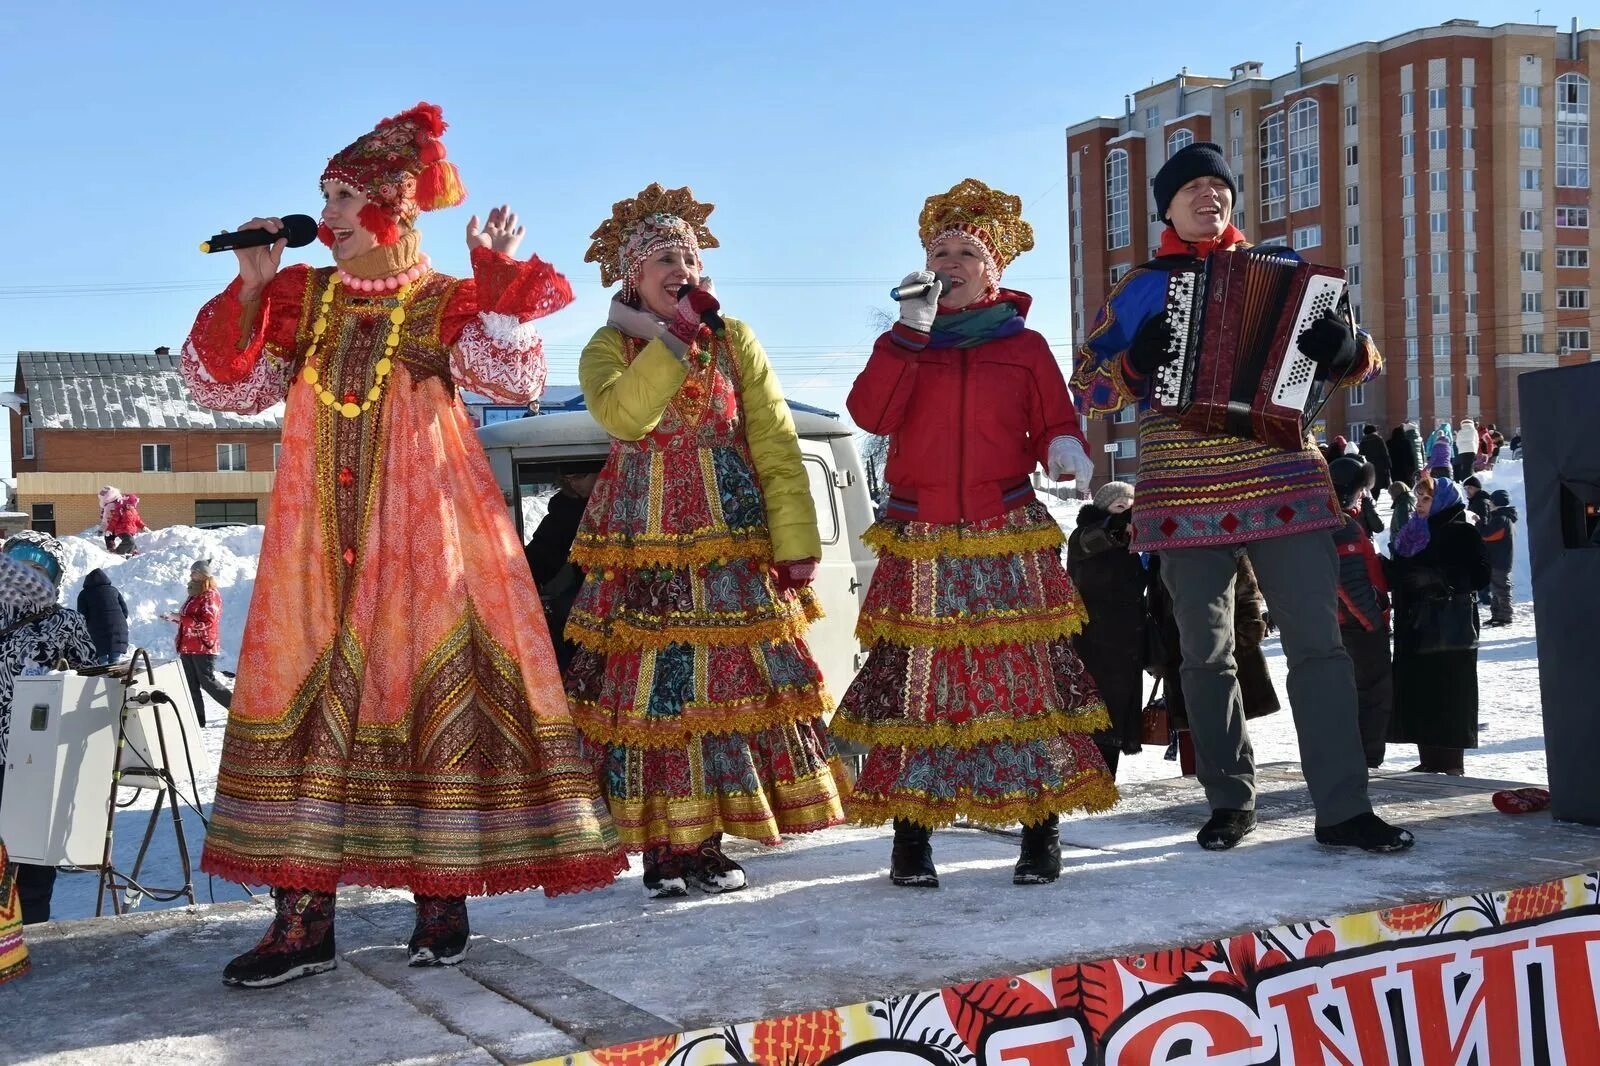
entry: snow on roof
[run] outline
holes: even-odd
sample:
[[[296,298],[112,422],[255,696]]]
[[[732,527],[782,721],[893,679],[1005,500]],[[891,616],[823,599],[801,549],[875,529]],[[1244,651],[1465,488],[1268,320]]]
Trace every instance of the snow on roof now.
[[[281,403],[252,416],[209,410],[192,401],[180,374],[178,356],[172,352],[141,353],[18,352],[18,362],[31,417],[35,428],[85,430],[186,429],[277,429],[282,427],[283,407]]]

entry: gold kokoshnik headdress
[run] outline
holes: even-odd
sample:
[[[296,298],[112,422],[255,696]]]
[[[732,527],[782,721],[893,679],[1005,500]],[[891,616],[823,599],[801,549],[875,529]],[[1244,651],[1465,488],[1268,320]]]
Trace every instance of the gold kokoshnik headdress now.
[[[613,205],[611,216],[595,230],[583,261],[597,263],[600,268],[602,285],[608,287],[622,280],[624,298],[631,298],[643,262],[650,255],[664,248],[686,248],[698,254],[702,249],[718,247],[719,243],[706,226],[706,220],[715,205],[696,202],[689,186],[669,190],[653,182],[635,197],[619,201]]]
[[[925,249],[930,250],[941,240],[954,237],[971,241],[984,253],[991,286],[997,285],[1001,273],[1015,258],[1034,247],[1033,228],[1021,218],[1022,202],[1020,198],[989,187],[978,179],[967,178],[952,187],[948,192],[928,197],[919,218],[919,235]]]

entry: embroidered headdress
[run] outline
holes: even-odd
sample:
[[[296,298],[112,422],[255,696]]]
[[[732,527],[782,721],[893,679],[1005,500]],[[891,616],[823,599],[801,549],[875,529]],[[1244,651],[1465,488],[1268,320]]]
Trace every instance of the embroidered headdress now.
[[[971,241],[985,254],[990,285],[997,285],[1000,273],[1018,256],[1034,247],[1032,227],[1021,218],[1022,203],[1020,198],[991,188],[976,179],[966,178],[945,193],[927,198],[919,219],[919,234],[925,249],[931,249],[938,241],[952,236]]]
[[[421,103],[401,114],[385,120],[331,158],[319,181],[334,179],[363,190],[371,202],[363,207],[358,218],[362,226],[376,236],[380,245],[390,245],[399,240],[402,230],[412,228],[419,212],[456,206],[467,197],[456,166],[446,161],[442,135],[446,128],[439,106]],[[331,234],[322,232],[325,242]]]
[[[583,261],[596,263],[600,266],[602,285],[608,287],[622,280],[624,297],[630,296],[636,282],[640,266],[649,255],[664,248],[687,248],[698,253],[701,249],[718,247],[719,243],[706,226],[706,220],[715,205],[696,202],[689,186],[668,190],[658,183],[652,183],[635,197],[614,203],[610,217],[595,230]]]

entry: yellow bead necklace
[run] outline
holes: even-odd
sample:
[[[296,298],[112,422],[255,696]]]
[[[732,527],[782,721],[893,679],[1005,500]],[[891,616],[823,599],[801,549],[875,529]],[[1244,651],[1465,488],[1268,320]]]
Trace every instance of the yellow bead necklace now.
[[[389,312],[390,330],[386,339],[384,356],[376,363],[374,383],[367,393],[365,401],[355,403],[354,394],[349,394],[343,399],[320,384],[320,376],[314,362],[327,329],[327,317],[339,280],[336,274],[331,276],[321,298],[316,320],[313,325],[313,339],[306,355],[301,377],[314,391],[322,403],[350,419],[356,418],[371,408],[381,397],[385,380],[393,369],[393,358],[400,342],[401,330],[406,317],[406,299],[411,287],[403,284],[395,293],[400,305]]]

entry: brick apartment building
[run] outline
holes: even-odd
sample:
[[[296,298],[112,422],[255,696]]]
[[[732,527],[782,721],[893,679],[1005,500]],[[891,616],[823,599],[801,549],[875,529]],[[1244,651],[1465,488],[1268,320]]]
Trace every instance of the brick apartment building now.
[[[1406,418],[1427,426],[1470,416],[1510,431],[1517,425],[1517,378],[1523,371],[1595,359],[1591,263],[1600,258],[1600,229],[1592,224],[1592,87],[1600,76],[1600,31],[1513,24],[1485,27],[1464,19],[1304,59],[1283,75],[1266,77],[1261,62],[1241,62],[1225,78],[1185,73],[1125,96],[1123,115],[1088,119],[1067,129],[1074,342],[1080,345],[1112,283],[1151,254],[1161,235],[1149,182],[1170,153],[1197,139],[1220,144],[1241,189],[1233,221],[1255,243],[1289,243],[1310,260],[1348,270],[1354,309],[1388,360],[1384,377],[1334,397],[1321,415],[1322,435],[1350,434],[1365,422],[1387,429]],[[1115,443],[1119,475],[1132,473],[1137,449],[1132,411],[1111,422],[1090,422],[1093,450]]]
[[[151,354],[18,352],[14,398],[20,417],[11,419],[11,465],[17,479],[17,508],[30,516],[33,528],[66,536],[99,524],[98,490],[107,483],[141,496],[140,515],[152,529],[170,525],[263,521],[272,487],[282,420],[282,404],[251,417],[211,411],[193,403],[178,371],[178,357],[164,347]]]

